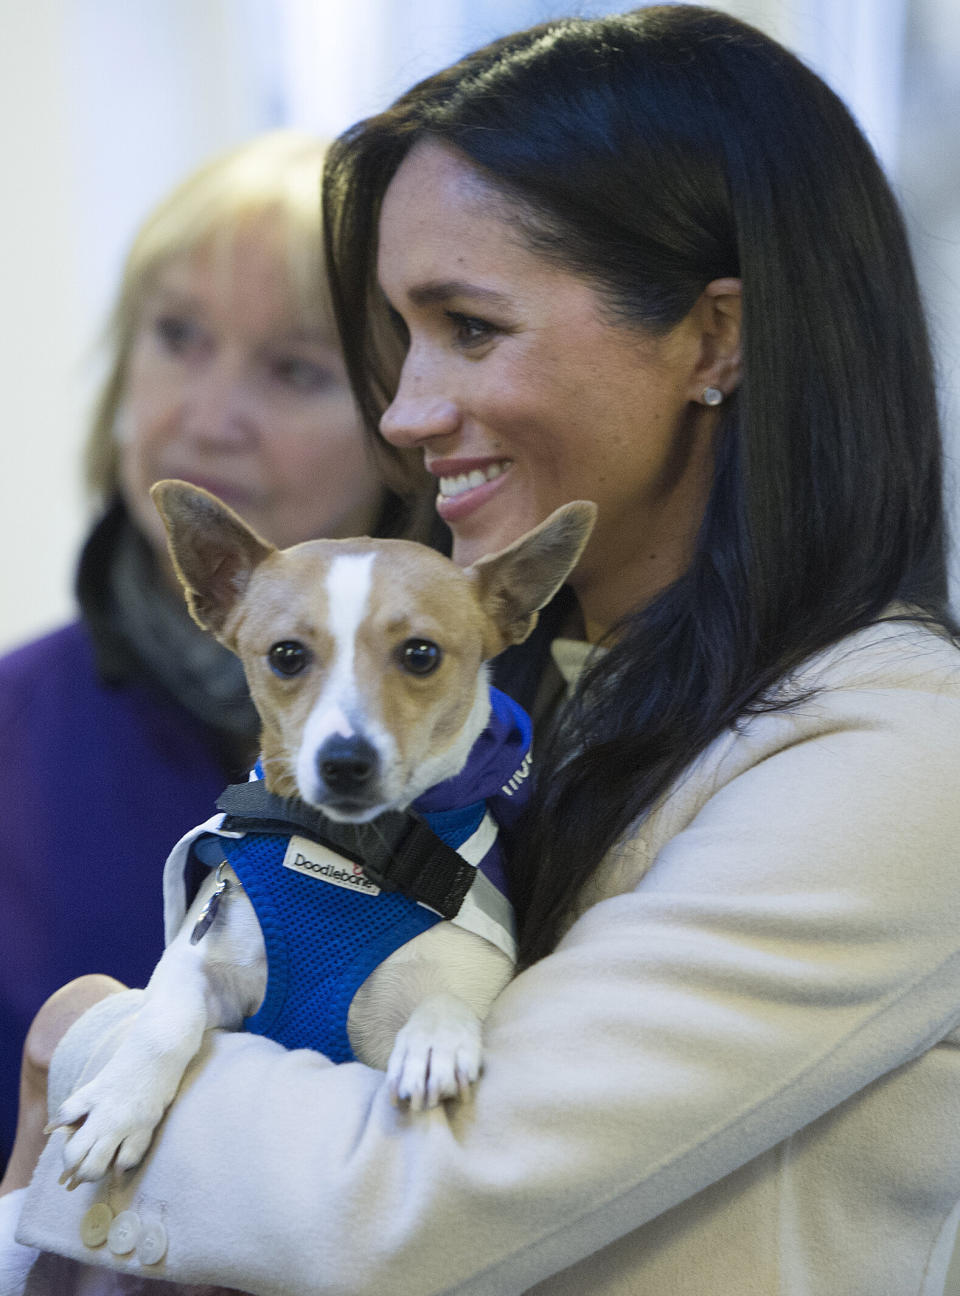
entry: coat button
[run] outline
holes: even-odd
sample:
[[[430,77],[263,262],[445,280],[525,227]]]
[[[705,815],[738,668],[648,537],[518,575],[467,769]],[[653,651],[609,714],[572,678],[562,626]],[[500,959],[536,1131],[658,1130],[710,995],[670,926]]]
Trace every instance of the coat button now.
[[[166,1231],[163,1225],[159,1220],[144,1222],[137,1252],[138,1257],[142,1264],[147,1266],[157,1264],[166,1254],[168,1243]]]
[[[107,1203],[99,1202],[90,1207],[81,1220],[80,1229],[81,1241],[89,1248],[96,1248],[101,1246],[106,1242],[113,1218],[113,1211]]]
[[[117,1215],[110,1226],[107,1238],[108,1247],[112,1253],[119,1256],[126,1255],[134,1250],[140,1240],[142,1231],[141,1224],[139,1217],[134,1211],[126,1210]]]

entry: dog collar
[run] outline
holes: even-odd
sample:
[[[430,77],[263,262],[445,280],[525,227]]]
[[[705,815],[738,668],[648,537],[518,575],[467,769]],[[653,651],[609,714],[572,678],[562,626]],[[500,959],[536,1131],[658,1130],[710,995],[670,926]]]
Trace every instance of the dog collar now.
[[[366,824],[335,823],[297,798],[282,798],[269,792],[261,779],[246,783],[229,785],[217,802],[218,809],[224,812],[223,830],[243,832],[288,832],[293,829],[359,864],[370,881],[387,891],[398,891],[449,919],[455,918],[477,875],[477,869],[461,857],[454,848],[442,841],[419,815],[411,811],[388,811]]]

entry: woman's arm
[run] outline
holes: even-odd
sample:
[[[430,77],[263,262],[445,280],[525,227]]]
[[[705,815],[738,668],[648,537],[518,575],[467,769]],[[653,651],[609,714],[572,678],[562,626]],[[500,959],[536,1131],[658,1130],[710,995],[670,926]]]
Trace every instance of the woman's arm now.
[[[163,1218],[169,1243],[162,1275],[183,1281],[220,1282],[269,1296],[285,1293],[519,1293],[697,1193],[941,1040],[960,1019],[960,818],[955,780],[960,761],[960,700],[957,683],[944,677],[940,689],[828,692],[794,714],[758,717],[739,738],[740,761],[707,762],[691,777],[704,803],[686,826],[659,849],[643,883],[588,910],[553,954],[509,985],[487,1021],[484,1073],[473,1103],[411,1116],[390,1106],[383,1076],[355,1064],[332,1068],[320,1058],[243,1035],[210,1035],[143,1169],[109,1192],[111,1207]],[[99,1194],[91,1185],[57,1197],[55,1148],[26,1208],[24,1238],[84,1258],[144,1272],[135,1260],[87,1252],[78,1241],[81,1216]]]

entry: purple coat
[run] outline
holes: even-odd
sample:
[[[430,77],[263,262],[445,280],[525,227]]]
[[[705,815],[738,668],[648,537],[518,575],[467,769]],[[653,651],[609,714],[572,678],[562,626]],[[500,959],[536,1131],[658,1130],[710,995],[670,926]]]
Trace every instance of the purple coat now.
[[[180,835],[206,816],[228,779],[210,731],[158,688],[142,678],[109,685],[98,677],[90,635],[82,623],[73,623],[0,659],[0,731],[6,771],[0,828],[0,1163],[8,1156],[15,1122],[21,1046],[31,1018],[47,996],[70,979],[88,972],[106,972],[135,987],[144,985],[163,949],[162,877],[165,858]]]

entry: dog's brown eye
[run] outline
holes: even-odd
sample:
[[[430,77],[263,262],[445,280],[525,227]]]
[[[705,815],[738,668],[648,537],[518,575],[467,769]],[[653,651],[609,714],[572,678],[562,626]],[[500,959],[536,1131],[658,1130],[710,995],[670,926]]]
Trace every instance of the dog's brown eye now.
[[[289,640],[276,643],[270,648],[267,656],[269,664],[275,673],[285,676],[292,676],[298,674],[306,667],[310,660],[310,652],[303,644],[298,641]]]
[[[412,638],[404,642],[398,649],[396,654],[400,665],[409,673],[419,676],[424,676],[433,672],[439,665],[442,658],[442,651],[436,643],[423,639]]]

